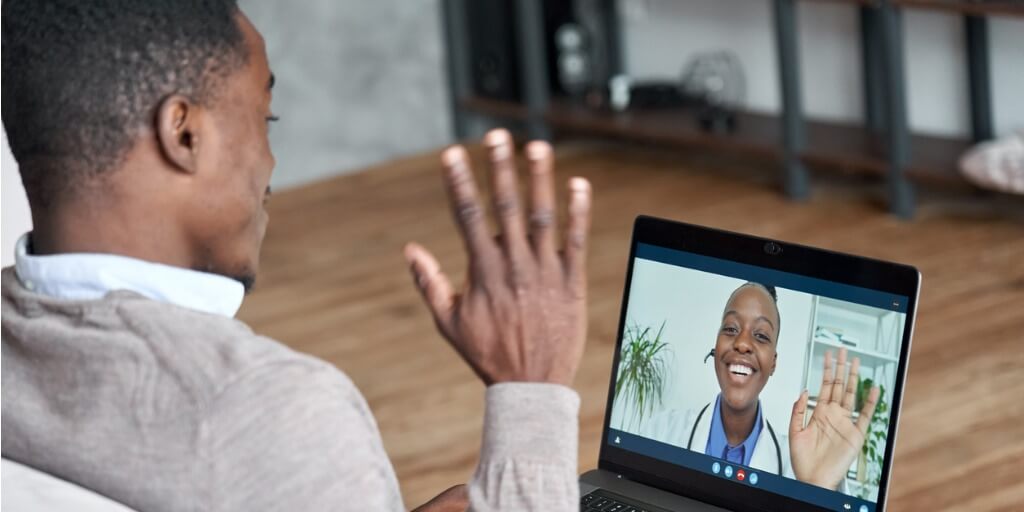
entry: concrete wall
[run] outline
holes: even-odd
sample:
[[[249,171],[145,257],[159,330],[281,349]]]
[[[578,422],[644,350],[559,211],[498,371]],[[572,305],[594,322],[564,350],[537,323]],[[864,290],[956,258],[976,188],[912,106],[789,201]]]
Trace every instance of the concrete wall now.
[[[779,85],[770,0],[619,0],[619,9],[623,16],[626,71],[639,76],[678,77],[689,58],[696,52],[727,48],[738,55],[747,77],[747,104],[752,110],[774,112],[779,110]],[[969,131],[968,89],[963,44],[963,25],[960,18],[946,13],[907,9],[904,17],[906,38],[905,53],[910,123],[913,129],[924,132],[963,136]],[[835,3],[798,2],[799,41],[804,107],[811,117],[849,121],[863,118],[858,16],[855,6]],[[990,27],[992,77],[996,134],[1024,128],[1024,19],[992,17]]]
[[[423,151],[442,145],[452,140],[438,0],[305,0],[301,2],[282,2],[278,0],[243,0],[239,3],[266,39],[271,66],[277,77],[272,108],[282,119],[271,127],[271,141],[278,163],[272,183],[276,187],[287,187],[358,169],[402,155]]]

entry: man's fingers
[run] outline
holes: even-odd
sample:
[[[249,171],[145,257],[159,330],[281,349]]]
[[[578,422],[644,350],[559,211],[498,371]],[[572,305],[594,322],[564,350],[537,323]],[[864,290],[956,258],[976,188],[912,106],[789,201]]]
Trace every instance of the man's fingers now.
[[[493,259],[497,250],[489,234],[475,181],[469,165],[467,153],[463,147],[456,145],[445,150],[441,156],[444,169],[444,182],[450,201],[452,211],[457,225],[464,238],[471,265],[476,267],[481,260]]]
[[[840,402],[843,398],[844,379],[847,377],[847,350],[844,348],[840,348],[839,352],[838,361],[836,367],[831,394],[831,401]]]
[[[555,205],[555,195],[553,181],[553,154],[551,146],[545,141],[533,141],[526,146],[525,151],[529,164],[531,178],[530,185],[530,203],[529,224],[530,236],[534,249],[539,261],[553,260],[555,255],[554,234],[556,220]]]
[[[570,198],[568,208],[568,220],[564,253],[567,276],[570,285],[581,295],[585,292],[586,282],[586,247],[590,227],[591,205],[592,200],[590,182],[583,178],[575,177],[570,179],[569,184]]]
[[[856,394],[859,384],[859,375],[860,361],[858,357],[854,357],[852,362],[847,380],[841,406],[852,412],[855,404]]]
[[[824,358],[824,364],[821,388],[819,392],[818,403],[820,405],[826,404],[830,401],[833,387],[832,386],[834,378],[834,368],[831,351],[826,351]]]
[[[790,436],[791,436],[803,430],[805,416],[808,400],[808,391],[804,390],[797,401],[795,402],[793,407],[790,425]]]
[[[872,418],[873,418],[880,394],[880,388],[877,386],[873,386],[869,392],[864,404],[861,410],[856,424],[861,433],[866,437]]]
[[[410,266],[416,287],[420,292],[443,334],[448,337],[455,297],[454,289],[450,281],[441,271],[440,266],[435,257],[428,251],[418,244],[414,243],[408,243],[404,250],[405,257]]]
[[[502,232],[505,246],[513,263],[521,262],[528,254],[525,228],[518,187],[518,182],[512,138],[506,129],[496,129],[487,133],[484,138],[484,143],[487,148],[491,164],[491,175],[494,211]]]

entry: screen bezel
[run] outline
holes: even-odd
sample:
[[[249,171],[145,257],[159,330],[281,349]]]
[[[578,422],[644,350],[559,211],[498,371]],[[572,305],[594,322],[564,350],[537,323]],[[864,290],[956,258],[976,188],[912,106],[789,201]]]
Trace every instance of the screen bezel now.
[[[818,506],[793,498],[734,482],[702,472],[635,453],[609,444],[608,437],[617,371],[619,364],[637,245],[643,243],[815,278],[881,291],[907,297],[906,323],[899,358],[885,454],[875,511],[883,511],[885,506],[909,357],[921,277],[917,269],[912,266],[873,259],[641,215],[635,218],[611,374],[599,458],[599,468],[610,471],[630,480],[735,510],[824,510]],[[778,244],[770,250],[765,245],[770,243]]]

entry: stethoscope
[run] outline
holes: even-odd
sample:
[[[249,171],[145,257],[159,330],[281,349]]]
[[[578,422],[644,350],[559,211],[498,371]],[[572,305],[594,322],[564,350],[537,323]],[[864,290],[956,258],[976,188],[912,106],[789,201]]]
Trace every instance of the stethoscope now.
[[[765,424],[775,447],[778,468],[777,475],[783,475],[783,468],[781,452],[781,448],[773,428],[767,418],[764,418]],[[696,432],[698,426],[704,414],[711,405],[710,401],[700,411],[694,423],[690,433],[687,445],[687,449],[693,451],[692,445]],[[713,348],[704,359],[704,363],[715,355],[715,351]]]

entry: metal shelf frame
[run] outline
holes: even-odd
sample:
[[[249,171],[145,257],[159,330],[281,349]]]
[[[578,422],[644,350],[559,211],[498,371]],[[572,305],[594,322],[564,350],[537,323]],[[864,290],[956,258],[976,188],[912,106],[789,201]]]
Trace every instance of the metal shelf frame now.
[[[840,0],[857,6],[859,12],[861,59],[863,70],[864,117],[863,128],[885,143],[885,175],[890,213],[907,220],[913,216],[915,205],[914,185],[907,179],[907,170],[912,158],[913,137],[908,124],[903,8],[932,8],[950,11],[963,16],[973,142],[993,138],[993,126],[988,21],[977,3],[962,8],[952,1],[926,3],[921,0]],[[802,101],[797,4],[800,0],[771,0],[780,82],[780,151],[782,166],[782,188],[787,196],[795,200],[805,200],[810,194],[810,175],[806,167],[807,130]],[[529,138],[549,140],[553,134],[547,115],[552,98],[549,90],[544,42],[543,0],[507,0],[515,3],[517,49],[524,114],[514,116],[523,122]],[[471,68],[465,4],[470,0],[443,0],[441,9],[448,60],[447,65],[454,132],[460,139],[468,135],[470,116],[482,114],[472,110],[470,79]],[[621,29],[614,0],[600,0],[604,25],[611,38],[608,69],[622,70]],[[996,6],[991,12],[1006,15],[1008,7]],[[1010,7],[1009,14],[1018,14]]]

